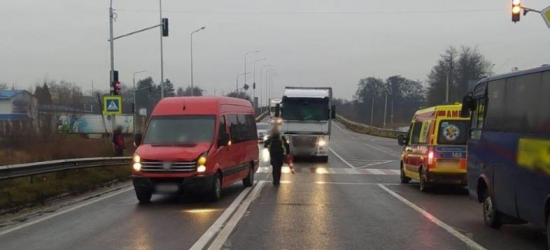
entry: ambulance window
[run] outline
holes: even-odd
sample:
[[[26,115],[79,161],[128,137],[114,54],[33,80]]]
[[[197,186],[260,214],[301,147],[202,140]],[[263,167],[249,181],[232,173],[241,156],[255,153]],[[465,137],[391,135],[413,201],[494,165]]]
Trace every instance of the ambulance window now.
[[[413,126],[411,137],[411,143],[409,144],[418,144],[419,142],[420,133],[422,128],[423,123],[421,122],[415,122]]]
[[[419,140],[419,144],[426,144],[427,142],[428,133],[430,129],[431,121],[424,121],[422,124],[422,128],[421,128]]]

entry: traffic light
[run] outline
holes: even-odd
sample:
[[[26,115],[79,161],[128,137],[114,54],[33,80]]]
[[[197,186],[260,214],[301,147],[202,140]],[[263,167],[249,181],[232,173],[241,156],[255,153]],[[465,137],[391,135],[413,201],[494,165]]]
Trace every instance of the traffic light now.
[[[114,86],[113,95],[120,95],[121,85],[122,84],[118,81],[116,81],[115,83],[114,81],[113,88]]]
[[[114,95],[118,95],[120,94],[121,84],[119,80],[119,76],[118,71],[114,70],[116,71],[112,71],[112,81],[111,86],[113,91],[112,94]]]
[[[245,84],[244,83],[243,89],[246,91],[249,89],[249,85]]]
[[[512,21],[515,23],[519,21],[520,21],[520,15],[522,8],[521,4],[521,0],[512,0]]]
[[[168,18],[162,18],[162,36],[164,37],[168,37],[169,35],[169,25]]]
[[[254,81],[253,85],[253,89],[256,89],[256,83]]]

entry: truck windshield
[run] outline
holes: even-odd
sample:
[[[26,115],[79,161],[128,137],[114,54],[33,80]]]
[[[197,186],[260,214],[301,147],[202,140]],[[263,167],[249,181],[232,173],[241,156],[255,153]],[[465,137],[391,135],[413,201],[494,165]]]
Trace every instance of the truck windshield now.
[[[457,120],[442,120],[439,124],[438,144],[466,145],[467,139],[468,138],[467,131],[467,126],[469,125],[469,121]]]
[[[156,116],[151,119],[143,142],[147,144],[168,145],[179,145],[192,144],[200,142],[206,142],[210,143],[213,141],[215,128],[215,116]]]
[[[328,120],[329,118],[329,107],[327,99],[313,98],[287,98],[284,102],[283,119],[288,120],[315,120],[313,121]]]

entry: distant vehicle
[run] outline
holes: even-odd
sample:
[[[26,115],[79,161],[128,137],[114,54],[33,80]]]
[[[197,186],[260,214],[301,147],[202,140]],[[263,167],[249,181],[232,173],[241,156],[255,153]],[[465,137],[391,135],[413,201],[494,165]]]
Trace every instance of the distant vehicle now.
[[[550,247],[550,110],[550,65],[537,68],[488,78],[477,83],[473,92],[464,98],[462,115],[472,118],[468,147],[468,184],[470,195],[479,202],[483,203],[483,217],[486,225],[495,228],[507,223],[529,222],[546,231]]]
[[[256,124],[257,128],[258,139],[261,143],[262,142],[268,139],[270,129],[270,125],[267,123],[258,123]]]
[[[270,123],[273,125],[280,125],[282,122],[282,118],[278,117],[275,117],[275,113],[276,107],[278,104],[280,108],[281,106],[282,108],[281,99],[271,99],[270,102],[269,113],[270,111]]]
[[[140,133],[136,135],[136,143],[138,147],[133,158],[132,178],[137,197],[140,202],[149,202],[153,193],[180,193],[187,190],[202,191],[212,200],[218,200],[221,196],[221,188],[228,186],[235,182],[242,180],[245,187],[253,186],[254,174],[258,170],[259,155],[256,126],[254,111],[250,103],[244,100],[224,97],[176,97],[162,99],[154,109],[142,142]]]
[[[407,137],[400,135],[398,138],[398,144],[404,146],[400,166],[400,175],[402,183],[407,183],[412,179],[419,180],[420,184],[420,190],[425,192],[432,186],[439,184],[443,184],[466,185],[466,148],[469,119],[460,117],[462,104],[454,105],[442,105],[428,108],[417,111],[413,117]]]
[[[335,106],[332,105],[332,88],[285,87],[282,103],[282,131],[289,141],[292,154],[296,156],[312,156],[324,162],[328,162],[329,143],[331,132],[331,119],[335,118]]]

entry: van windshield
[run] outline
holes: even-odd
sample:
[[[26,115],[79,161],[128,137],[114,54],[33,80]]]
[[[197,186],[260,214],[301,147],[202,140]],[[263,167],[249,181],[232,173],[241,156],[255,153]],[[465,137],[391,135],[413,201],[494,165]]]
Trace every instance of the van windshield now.
[[[180,145],[193,144],[201,142],[206,142],[210,143],[214,140],[215,122],[215,116],[154,116],[150,122],[143,142],[147,144],[164,145]]]
[[[468,136],[467,135],[467,128],[470,121],[458,120],[442,120],[439,124],[438,144],[466,145]]]

